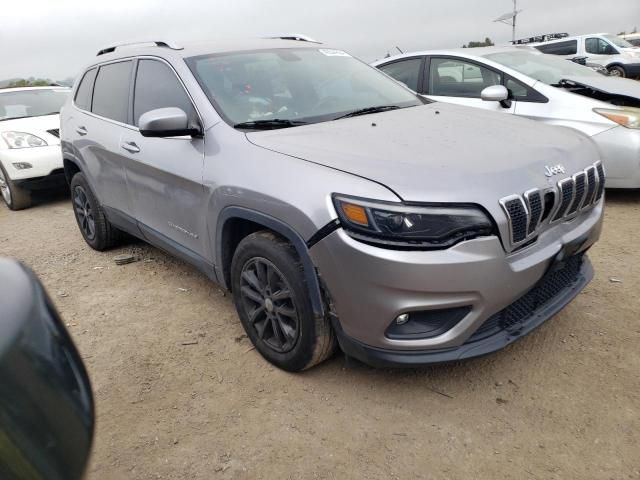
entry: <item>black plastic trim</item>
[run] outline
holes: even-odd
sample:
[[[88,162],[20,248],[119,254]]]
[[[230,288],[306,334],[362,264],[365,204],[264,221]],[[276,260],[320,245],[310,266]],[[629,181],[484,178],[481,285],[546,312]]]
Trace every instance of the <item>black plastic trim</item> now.
[[[340,219],[336,218],[320,229],[313,235],[307,240],[306,244],[308,249],[312,248],[316,244],[324,238],[332,233],[336,230],[341,226]]]
[[[296,250],[302,262],[314,315],[319,318],[324,316],[325,311],[318,279],[315,267],[309,254],[307,245],[303,238],[290,226],[283,222],[267,214],[242,207],[236,206],[230,206],[223,209],[218,218],[216,232],[216,259],[222,259],[222,236],[226,221],[235,218],[245,219],[255,223],[260,224],[272,230],[281,235],[291,242]],[[220,284],[227,288],[226,282],[222,271],[219,271],[217,276]]]

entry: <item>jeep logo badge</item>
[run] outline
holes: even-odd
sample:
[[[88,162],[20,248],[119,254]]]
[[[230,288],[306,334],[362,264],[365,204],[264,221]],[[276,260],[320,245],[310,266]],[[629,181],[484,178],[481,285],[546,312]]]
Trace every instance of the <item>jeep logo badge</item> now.
[[[548,177],[552,177],[552,176],[565,173],[565,171],[564,167],[560,164],[553,166],[545,166],[545,176]]]

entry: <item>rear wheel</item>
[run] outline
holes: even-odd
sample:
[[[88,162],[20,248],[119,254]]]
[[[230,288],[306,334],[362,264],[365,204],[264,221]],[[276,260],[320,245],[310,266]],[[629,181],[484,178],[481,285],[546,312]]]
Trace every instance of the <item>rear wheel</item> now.
[[[623,67],[622,67],[618,65],[613,65],[615,66],[608,67],[609,74],[610,76],[626,78],[626,72]]]
[[[286,241],[270,232],[262,231],[247,236],[240,242],[233,257],[231,269],[231,281],[235,305],[247,335],[264,358],[278,367],[288,371],[301,371],[320,363],[333,353],[335,346],[335,337],[328,318],[315,318],[310,300],[302,266],[294,247]]]
[[[117,244],[123,233],[110,224],[105,215],[103,210],[89,186],[87,181],[82,173],[76,173],[72,178],[70,186],[72,202],[77,223],[84,239],[89,246],[96,250],[100,251],[105,250]]]
[[[31,197],[30,192],[21,188],[14,183],[9,177],[1,164],[0,165],[0,193],[7,206],[12,210],[21,210],[27,208],[31,205]]]

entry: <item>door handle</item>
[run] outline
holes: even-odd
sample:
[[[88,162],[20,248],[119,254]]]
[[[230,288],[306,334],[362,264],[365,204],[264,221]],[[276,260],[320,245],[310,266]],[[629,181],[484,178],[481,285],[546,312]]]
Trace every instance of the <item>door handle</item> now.
[[[79,135],[84,136],[88,133],[85,127],[84,126],[80,126],[76,128],[76,131]]]
[[[140,148],[137,146],[135,142],[125,142],[121,144],[121,147],[125,150],[131,153],[136,153],[140,152]]]

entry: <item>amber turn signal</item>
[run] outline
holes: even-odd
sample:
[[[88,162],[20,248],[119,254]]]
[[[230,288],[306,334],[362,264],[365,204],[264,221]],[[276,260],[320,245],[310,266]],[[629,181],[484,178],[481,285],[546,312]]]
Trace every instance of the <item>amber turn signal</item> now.
[[[342,203],[341,206],[343,211],[345,215],[348,220],[359,225],[368,226],[369,224],[367,214],[365,208],[361,206],[353,204],[347,203]]]

